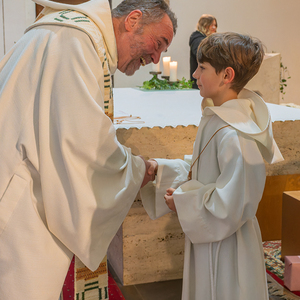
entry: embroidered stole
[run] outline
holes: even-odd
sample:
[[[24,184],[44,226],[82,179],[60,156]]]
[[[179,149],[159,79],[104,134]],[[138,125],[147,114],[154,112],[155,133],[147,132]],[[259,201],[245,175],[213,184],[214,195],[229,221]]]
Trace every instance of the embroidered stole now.
[[[114,109],[113,104],[112,81],[109,66],[109,64],[106,53],[106,45],[103,39],[102,33],[97,25],[86,15],[80,12],[72,10],[67,10],[59,11],[48,8],[44,10],[45,14],[40,13],[38,17],[34,23],[29,27],[25,30],[27,31],[35,27],[46,24],[51,25],[61,25],[65,26],[74,27],[86,33],[90,37],[95,49],[102,64],[104,75],[104,110],[106,115],[113,121],[113,115]]]

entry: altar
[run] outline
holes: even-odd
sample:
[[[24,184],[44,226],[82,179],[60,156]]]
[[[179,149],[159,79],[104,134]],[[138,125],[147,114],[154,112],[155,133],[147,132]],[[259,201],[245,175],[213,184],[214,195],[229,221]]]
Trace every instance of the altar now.
[[[145,91],[133,88],[115,88],[114,92],[115,110],[115,126],[119,142],[132,149],[133,154],[142,155],[146,158],[178,158],[183,159],[184,154],[192,154],[193,146],[201,116],[201,97],[198,90],[150,91]],[[123,284],[127,285],[176,279],[182,278],[184,242],[184,236],[175,213],[170,213],[156,220],[151,220],[145,211],[138,194],[128,214],[108,250],[108,261]],[[267,178],[264,194],[257,213],[264,241],[281,239],[282,192],[292,190],[300,190],[300,161],[299,156],[300,142],[298,138],[300,131],[300,109],[267,103],[270,111],[273,124],[274,137],[285,159],[283,162],[273,165],[266,164]]]

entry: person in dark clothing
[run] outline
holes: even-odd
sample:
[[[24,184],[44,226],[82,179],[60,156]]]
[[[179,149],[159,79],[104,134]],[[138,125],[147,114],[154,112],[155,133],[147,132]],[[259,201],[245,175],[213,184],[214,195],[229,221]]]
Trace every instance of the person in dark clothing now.
[[[196,69],[197,69],[198,65],[196,57],[198,47],[201,42],[205,37],[210,35],[216,32],[217,30],[217,21],[215,17],[211,15],[205,14],[203,14],[200,18],[197,24],[197,30],[192,33],[189,40],[190,52],[190,78],[193,82],[193,86],[191,86],[195,89],[198,89],[198,87],[195,80],[192,75]]]

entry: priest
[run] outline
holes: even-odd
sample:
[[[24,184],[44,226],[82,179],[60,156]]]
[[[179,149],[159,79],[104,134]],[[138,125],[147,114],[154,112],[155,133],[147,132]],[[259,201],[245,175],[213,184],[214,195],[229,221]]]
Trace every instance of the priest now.
[[[113,108],[111,76],[117,69],[130,76],[142,65],[159,62],[160,54],[168,48],[175,33],[177,25],[175,16],[163,0],[125,0],[111,12],[108,0],[92,0],[79,5],[70,5],[44,0],[34,0],[44,8],[33,25],[29,27],[24,35],[0,62],[0,134],[1,138],[0,161],[0,300],[17,300],[21,299],[40,300],[57,300],[74,253],[91,270],[97,269],[106,252],[108,246],[124,219],[139,189],[152,178],[153,169],[142,158],[132,155],[131,150],[118,143],[112,120]]]

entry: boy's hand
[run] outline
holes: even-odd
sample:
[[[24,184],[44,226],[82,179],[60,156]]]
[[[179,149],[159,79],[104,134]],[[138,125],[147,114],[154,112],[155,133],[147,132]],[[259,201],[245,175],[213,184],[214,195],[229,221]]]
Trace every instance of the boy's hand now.
[[[176,190],[172,188],[168,188],[166,192],[167,192],[164,197],[166,203],[169,208],[170,209],[175,212],[177,212],[176,207],[174,202],[173,193]]]

